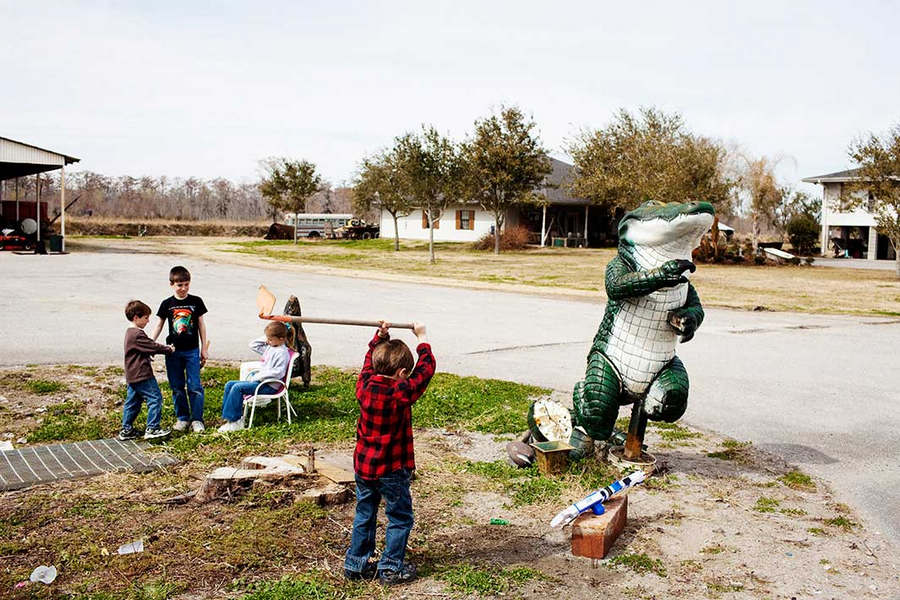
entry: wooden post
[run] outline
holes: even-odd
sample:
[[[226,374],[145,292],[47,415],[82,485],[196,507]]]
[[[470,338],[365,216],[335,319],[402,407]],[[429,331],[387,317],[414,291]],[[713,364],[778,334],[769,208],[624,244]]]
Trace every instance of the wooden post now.
[[[633,406],[629,427],[624,449],[624,458],[627,460],[636,461],[640,460],[642,453],[642,446],[648,419],[646,414],[643,409],[643,401],[636,401]]]
[[[20,219],[19,199],[18,176],[15,179],[15,191],[16,213],[16,220],[17,226]]]
[[[61,217],[60,215],[61,223],[60,227],[61,243],[60,251],[65,253],[65,208],[66,204],[65,199],[65,165],[64,163],[61,170],[60,185],[60,190],[61,196],[60,201]]]
[[[36,215],[37,227],[36,238],[37,242],[41,242],[41,235],[40,200],[40,176],[39,172],[36,176]]]
[[[587,248],[588,246],[588,223],[589,209],[589,205],[585,205],[584,228],[584,247]]]
[[[545,246],[546,232],[545,234],[546,228],[546,212],[547,206],[545,203],[543,206],[542,214],[541,237],[541,241],[540,246],[543,247]]]

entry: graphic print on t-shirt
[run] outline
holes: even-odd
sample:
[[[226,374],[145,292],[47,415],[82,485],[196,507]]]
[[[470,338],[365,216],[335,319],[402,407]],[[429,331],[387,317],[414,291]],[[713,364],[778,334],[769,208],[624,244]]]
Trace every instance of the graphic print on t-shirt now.
[[[177,351],[192,350],[199,347],[199,338],[200,318],[208,312],[202,299],[195,296],[189,295],[181,300],[173,296],[166,299],[160,305],[157,315],[168,323],[169,331],[166,342],[173,345]]]
[[[192,332],[192,311],[188,308],[174,308],[172,311],[172,327],[174,334],[178,335],[189,334]]]

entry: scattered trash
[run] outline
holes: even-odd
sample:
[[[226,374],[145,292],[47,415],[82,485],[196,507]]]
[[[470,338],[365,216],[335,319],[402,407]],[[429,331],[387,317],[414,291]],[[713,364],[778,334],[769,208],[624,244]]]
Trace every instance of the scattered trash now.
[[[15,584],[14,589],[19,589],[25,587],[29,582],[28,580],[24,580]]]
[[[492,525],[509,525],[509,521],[505,519],[499,518],[491,518],[489,522]]]
[[[37,413],[43,413],[47,411],[47,408],[45,407],[38,407],[36,410]]]
[[[23,437],[21,437],[16,440],[17,445],[18,444],[26,444],[27,442],[27,438]]]
[[[109,556],[109,552],[105,547],[103,548],[102,548],[100,552],[102,556]]]
[[[122,555],[134,553],[139,553],[144,551],[143,539],[140,539],[123,545],[118,548],[118,554]]]
[[[14,450],[14,447],[11,441],[0,441],[0,451],[10,451]]]
[[[47,566],[41,565],[34,569],[29,578],[31,582],[40,582],[49,585],[56,579],[58,573],[55,566]]]
[[[793,553],[789,552],[785,552],[786,556],[791,557],[793,557]]]

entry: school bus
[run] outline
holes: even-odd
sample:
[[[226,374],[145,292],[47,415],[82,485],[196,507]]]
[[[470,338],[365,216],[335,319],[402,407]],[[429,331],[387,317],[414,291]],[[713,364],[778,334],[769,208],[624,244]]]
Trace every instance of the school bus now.
[[[297,219],[297,236],[311,238],[335,238],[335,230],[345,225],[353,218],[353,214],[339,213],[300,213],[296,215]],[[285,215],[284,221],[286,225],[294,226],[295,215],[290,213]]]

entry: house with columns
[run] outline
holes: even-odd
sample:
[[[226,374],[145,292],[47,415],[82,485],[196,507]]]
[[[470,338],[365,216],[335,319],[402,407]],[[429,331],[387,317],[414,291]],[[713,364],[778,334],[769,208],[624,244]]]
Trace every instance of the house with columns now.
[[[859,169],[850,169],[801,179],[802,181],[821,185],[823,190],[820,240],[822,256],[840,256],[873,260],[896,260],[896,253],[887,236],[878,232],[875,217],[865,206],[871,207],[874,200],[870,192],[862,191],[849,192],[847,184],[860,182]],[[846,210],[841,208],[841,198],[847,193],[867,195],[860,207],[853,210]]]

